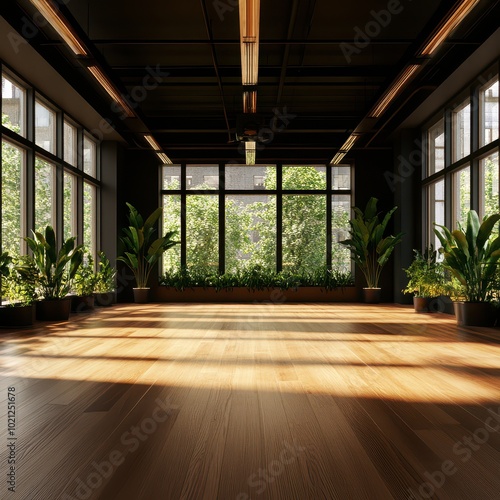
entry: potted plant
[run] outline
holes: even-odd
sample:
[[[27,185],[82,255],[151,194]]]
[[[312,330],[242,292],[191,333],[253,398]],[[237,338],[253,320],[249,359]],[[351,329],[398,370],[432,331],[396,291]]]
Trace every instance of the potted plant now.
[[[72,281],[72,291],[76,294],[71,297],[71,308],[72,312],[82,312],[94,309],[94,292],[96,281],[96,275],[94,271],[94,261],[92,255],[87,251],[82,249],[83,259],[81,264],[77,270]]]
[[[115,296],[116,295],[115,288],[116,269],[111,264],[109,260],[103,251],[98,252],[99,260],[99,269],[96,275],[96,280],[94,290],[95,304],[99,306],[110,306],[116,301]]]
[[[414,254],[414,258],[411,264],[407,269],[403,269],[409,279],[408,284],[402,293],[414,293],[413,301],[415,312],[432,312],[436,310],[433,306],[433,301],[435,302],[443,290],[444,282],[444,275],[441,263],[437,261],[437,253],[432,244],[423,253],[416,249],[413,250]]]
[[[434,230],[442,245],[439,251],[444,255],[443,266],[451,272],[460,283],[460,293],[465,300],[458,305],[459,309],[458,319],[461,315],[461,320],[464,326],[493,326],[495,318],[495,313],[491,303],[494,296],[494,285],[500,251],[500,236],[492,236],[493,231],[500,218],[500,214],[494,214],[484,218],[481,223],[475,210],[470,210],[467,215],[467,222],[465,228],[459,225],[457,230],[451,231],[444,226],[438,225]]]
[[[351,250],[353,259],[365,277],[367,287],[363,289],[364,301],[368,303],[376,303],[380,302],[381,292],[379,282],[381,271],[389,259],[396,245],[401,241],[403,234],[384,236],[387,225],[397,207],[392,208],[381,220],[377,208],[378,199],[371,197],[368,202],[364,211],[354,206],[355,218],[350,220],[350,238],[340,242]]]
[[[134,288],[134,298],[136,303],[144,303],[148,301],[149,290],[148,281],[151,271],[156,264],[163,253],[180,242],[172,240],[176,232],[174,231],[166,232],[164,236],[156,238],[156,226],[162,213],[162,208],[160,207],[153,211],[145,221],[134,206],[128,203],[127,204],[129,211],[128,219],[129,223],[129,227],[123,228],[124,235],[121,239],[124,247],[123,255],[117,258],[128,266],[133,273],[136,281],[136,288]]]
[[[8,257],[9,261],[9,265],[5,267],[4,253],[0,258],[0,272],[3,276],[2,285],[2,296],[6,298],[8,302],[6,305],[0,308],[0,325],[8,327],[22,327],[34,325],[35,313],[36,287],[38,272],[31,259],[27,256],[23,256],[14,258]]]
[[[38,287],[42,300],[36,303],[36,318],[43,320],[68,320],[71,307],[71,299],[67,296],[71,287],[71,281],[74,277],[81,263],[83,258],[81,245],[77,246],[75,242],[75,237],[68,238],[59,249],[57,244],[54,229],[47,225],[44,236],[41,232],[33,232],[34,238],[25,237],[28,246],[33,253],[32,260],[38,271]]]

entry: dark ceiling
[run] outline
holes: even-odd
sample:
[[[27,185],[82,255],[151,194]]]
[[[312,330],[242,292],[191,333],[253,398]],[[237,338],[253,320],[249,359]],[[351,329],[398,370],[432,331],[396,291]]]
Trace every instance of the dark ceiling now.
[[[75,88],[105,116],[112,116],[118,130],[131,147],[148,147],[140,134],[150,131],[173,161],[242,162],[244,157],[235,138],[237,118],[243,111],[240,61],[238,0],[190,0],[176,1],[154,0],[63,0],[61,10],[114,82],[124,93],[130,95],[139,117],[121,120],[111,111],[109,99],[93,81],[88,72],[46,24],[29,41]],[[429,0],[363,0],[343,2],[328,0],[262,0],[260,19],[260,47],[257,109],[269,141],[257,152],[257,162],[304,160],[323,163],[329,161],[402,69],[413,62],[419,48],[457,2]],[[386,148],[388,136],[409,113],[489,36],[499,27],[500,10],[498,1],[481,0],[473,11],[418,74],[392,106],[365,131],[355,148]],[[35,10],[28,0],[10,1],[1,4],[0,13],[17,29],[22,29],[24,16],[31,18]],[[147,78],[151,73],[162,78]],[[368,40],[361,38],[368,32]]]

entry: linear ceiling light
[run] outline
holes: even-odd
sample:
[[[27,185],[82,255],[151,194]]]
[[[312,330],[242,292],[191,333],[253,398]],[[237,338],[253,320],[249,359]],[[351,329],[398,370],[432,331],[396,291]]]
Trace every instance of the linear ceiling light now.
[[[330,163],[331,164],[336,165],[334,164],[339,164],[343,159],[346,156],[347,152],[338,152],[333,158]]]
[[[156,152],[157,156],[159,157],[163,164],[173,164],[169,157],[164,153],[162,152]]]
[[[369,112],[369,117],[374,118],[378,118],[387,108],[411,78],[414,74],[420,67],[420,65],[411,65],[406,67],[384,95],[377,103],[370,113]]]
[[[480,0],[462,0],[457,6],[443,21],[438,27],[429,41],[425,45],[418,55],[422,56],[431,56],[440,46],[450,34],[464,19],[471,11]]]
[[[162,151],[162,148],[154,138],[152,135],[145,135],[144,137],[146,140],[152,147],[155,151]]]
[[[32,4],[36,7],[49,23],[75,54],[79,56],[87,56],[88,53],[84,45],[79,39],[68,22],[63,17],[58,11],[58,10],[51,0],[30,0]]]
[[[122,107],[128,117],[134,117],[135,113],[125,99],[121,95],[114,85],[98,66],[92,65],[87,67],[88,69],[104,89],[108,93],[112,99]]]
[[[354,144],[360,136],[357,134],[351,134],[339,150],[338,152],[333,158],[330,163],[331,164],[338,164],[344,157],[347,153],[353,146]]]
[[[240,27],[240,43],[241,51],[242,81],[243,85],[257,85],[258,77],[259,41],[259,30],[260,4],[260,0],[239,0]]]
[[[157,155],[163,163],[164,164],[172,164],[172,162],[169,158],[163,151],[160,145],[159,144],[152,135],[148,134],[144,135],[144,137],[146,140],[151,146]]]
[[[246,141],[245,144],[245,149],[246,165],[255,165],[256,157],[256,142],[254,141]]]

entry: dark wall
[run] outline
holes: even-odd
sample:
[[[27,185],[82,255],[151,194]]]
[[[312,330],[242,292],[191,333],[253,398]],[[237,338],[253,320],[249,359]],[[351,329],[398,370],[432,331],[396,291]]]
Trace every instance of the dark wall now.
[[[117,216],[118,224],[118,239],[121,235],[121,228],[128,226],[128,209],[125,202],[132,204],[141,214],[145,218],[159,206],[159,159],[150,151],[133,151],[127,150],[123,157],[123,161],[119,164],[118,175]],[[118,302],[133,302],[133,289],[136,283],[130,271],[120,261],[117,266],[119,283],[118,290]],[[158,276],[154,269],[150,278],[151,283],[157,282]],[[122,251],[121,243],[118,241],[118,252]]]
[[[377,206],[380,212],[386,212],[395,206],[395,193],[389,181],[390,175],[394,169],[394,161],[392,149],[384,149],[382,150],[363,150],[353,153],[353,157],[355,162],[355,186],[354,190],[355,204],[364,211],[364,209],[368,200],[373,196],[379,200]],[[382,301],[391,303],[394,299],[394,255],[383,269],[381,276],[380,283],[382,290]],[[360,289],[366,285],[365,279],[361,271],[356,270],[356,286]],[[394,234],[394,217],[387,229],[386,234]]]

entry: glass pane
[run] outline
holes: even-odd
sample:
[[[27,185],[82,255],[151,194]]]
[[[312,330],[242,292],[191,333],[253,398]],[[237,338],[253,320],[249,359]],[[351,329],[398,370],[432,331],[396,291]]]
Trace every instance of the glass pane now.
[[[213,271],[218,269],[218,261],[219,253],[218,249],[219,227],[219,205],[217,196],[203,195],[189,195],[186,201],[186,238],[187,254],[186,256],[188,268],[203,269],[209,271]]]
[[[25,103],[26,93],[24,89],[16,84],[4,74],[2,76],[2,125],[19,134],[25,137]]]
[[[163,234],[169,231],[178,231],[174,238],[178,241],[180,240],[181,226],[181,197],[178,195],[163,195]],[[170,271],[179,271],[181,264],[181,259],[180,255],[181,249],[180,245],[176,245],[163,254],[163,272]]]
[[[96,177],[96,160],[97,162],[96,151],[97,153],[96,143],[90,139],[85,135],[83,145],[83,166],[84,172],[93,177]]]
[[[453,229],[457,228],[457,223],[465,224],[467,219],[467,214],[470,209],[470,168],[467,167],[453,174],[453,221],[452,225]]]
[[[77,128],[66,121],[64,123],[64,160],[70,164],[70,165],[77,166]]]
[[[498,213],[499,209],[499,158],[498,151],[480,161],[480,216],[482,217]]]
[[[225,217],[226,231],[225,240],[226,272],[233,272],[239,269],[256,266],[274,271],[276,267],[276,197],[265,195],[234,195],[225,197]]]
[[[483,146],[499,138],[499,85],[498,76],[495,79],[489,82],[480,90],[480,145]]]
[[[56,155],[56,113],[40,102],[36,100],[35,105],[35,141],[38,146]]]
[[[275,166],[251,166],[229,165],[225,167],[225,186],[227,190],[258,190],[275,189],[270,187],[273,181],[275,186],[276,181]]]
[[[332,190],[347,190],[351,189],[351,165],[336,165],[332,167]]]
[[[284,270],[296,272],[311,271],[326,264],[326,197],[322,195],[284,195],[282,206],[282,265]]]
[[[65,172],[64,175],[64,187],[63,198],[64,210],[63,214],[64,220],[64,229],[63,227],[64,240],[77,235],[77,212],[76,208],[77,194],[76,188],[77,184],[75,176]]]
[[[167,165],[162,167],[162,183],[163,189],[167,190],[175,190],[180,189],[181,185],[181,167]]]
[[[428,165],[428,176],[444,169],[445,165],[445,157],[444,150],[445,146],[444,125],[444,120],[440,120],[437,124],[430,128],[428,132],[428,146],[429,150]]]
[[[433,244],[436,249],[440,248],[441,244],[434,232],[434,223],[441,225],[445,225],[445,214],[444,191],[444,179],[433,184],[428,187],[428,208],[429,212],[428,225],[428,241]]]
[[[1,193],[2,197],[2,252],[8,251],[11,256],[22,254],[23,219],[22,208],[25,206],[23,198],[23,186],[24,160],[25,156],[24,151],[14,146],[7,142],[2,141],[2,189]]]
[[[282,189],[302,189],[307,190],[326,189],[326,167],[322,166],[284,166],[282,173]]]
[[[219,185],[219,166],[212,166],[200,165],[198,166],[187,166],[186,173],[187,189],[218,189]]]
[[[352,264],[350,252],[348,248],[338,242],[349,238],[349,222],[351,215],[351,195],[332,195],[332,269],[337,269],[346,272],[351,271]]]
[[[55,228],[55,166],[37,157],[35,161],[35,229],[43,232],[48,224]]]
[[[88,183],[84,183],[83,194],[83,243],[96,260],[96,228],[97,224],[96,213],[96,187]]]
[[[457,161],[470,154],[470,103],[467,101],[453,111],[453,161]]]

